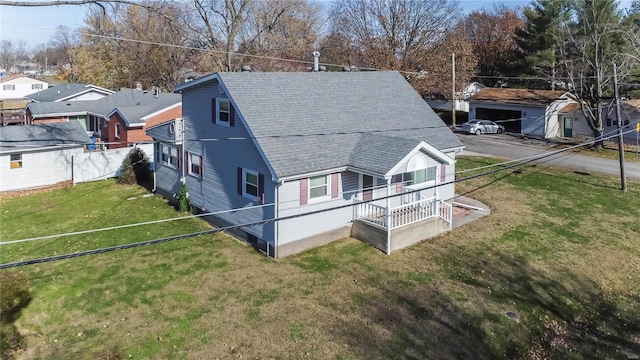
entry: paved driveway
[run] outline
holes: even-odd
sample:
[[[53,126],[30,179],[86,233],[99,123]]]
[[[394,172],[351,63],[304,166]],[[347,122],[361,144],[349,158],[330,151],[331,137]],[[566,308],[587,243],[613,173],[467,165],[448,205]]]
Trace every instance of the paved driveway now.
[[[481,135],[481,136],[458,133],[458,137],[464,143],[466,152],[476,153],[510,159],[519,159],[551,152],[551,144],[544,141],[530,139],[526,140],[517,138],[507,134],[497,135]],[[569,168],[585,172],[596,172],[616,176],[620,175],[619,161],[599,158],[565,152],[536,161],[538,163]],[[625,172],[628,179],[633,179],[640,180],[640,163],[635,163],[625,162]]]

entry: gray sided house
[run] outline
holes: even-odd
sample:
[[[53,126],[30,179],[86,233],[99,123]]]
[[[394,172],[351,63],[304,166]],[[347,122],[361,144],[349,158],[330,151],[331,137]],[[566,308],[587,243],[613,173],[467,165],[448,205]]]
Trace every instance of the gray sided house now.
[[[181,161],[184,161],[183,144],[183,118],[176,119],[146,128],[146,133],[154,139],[155,143],[154,147],[155,159],[154,181],[156,192],[164,196],[169,199],[174,199],[179,192],[187,170]]]
[[[288,73],[244,73],[215,73],[176,87],[182,93],[184,126],[183,152],[178,151],[177,168],[183,165],[191,203],[205,213],[212,213],[211,220],[218,225],[241,225],[234,233],[274,257],[286,256],[351,235],[366,241],[388,253],[449,229],[451,222],[451,205],[446,202],[454,197],[455,154],[464,146],[398,72]],[[166,185],[158,172],[158,187],[167,192],[176,192],[170,180]],[[166,156],[159,149],[155,156]],[[158,136],[157,146],[164,146]]]
[[[69,181],[73,179],[72,166],[73,157],[84,152],[84,147],[89,141],[89,137],[78,122],[68,122],[36,125],[20,125],[0,127],[0,191],[12,191],[49,186],[60,182]]]

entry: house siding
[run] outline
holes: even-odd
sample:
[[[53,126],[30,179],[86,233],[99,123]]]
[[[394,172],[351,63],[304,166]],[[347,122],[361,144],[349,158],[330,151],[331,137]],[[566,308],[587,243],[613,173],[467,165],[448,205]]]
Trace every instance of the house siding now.
[[[361,174],[351,171],[342,171],[340,175],[340,179],[338,189],[339,195],[336,199],[328,197],[320,201],[315,202],[311,199],[306,205],[300,205],[300,180],[287,181],[278,188],[278,197],[279,201],[278,218],[291,216],[353,204],[355,198],[362,199],[362,193]],[[354,207],[347,207],[314,214],[313,221],[309,221],[310,216],[306,216],[280,221],[277,236],[277,246],[282,246],[350,225],[353,219]],[[455,165],[442,165],[428,154],[420,153],[417,155],[424,159],[427,167],[437,166],[435,185],[455,179]],[[382,206],[386,206],[387,182],[384,178],[376,177],[373,198],[382,198],[372,203]],[[438,198],[442,200],[451,200],[454,196],[454,183],[437,187]],[[408,201],[400,195],[389,199],[392,208]],[[436,188],[433,187],[419,191],[425,197],[432,197],[436,195]],[[399,189],[394,182],[390,188],[389,195],[396,195]],[[399,173],[405,172],[407,168],[407,162],[401,168]],[[441,166],[445,166],[444,179],[441,178]],[[455,153],[451,152],[446,154],[455,160]]]
[[[66,98],[62,100],[55,100],[55,102],[65,101],[80,101],[97,100],[103,98],[108,95],[101,92],[96,91],[92,91],[76,96],[74,96],[70,98]]]
[[[358,188],[357,174],[347,171],[340,174],[338,185],[338,196],[333,198],[329,195],[321,200],[309,199],[308,203],[300,206],[300,197],[301,189],[300,180],[287,181],[278,188],[278,218],[286,217],[320,210],[324,210],[339,206],[353,203],[351,196]],[[285,245],[349,225],[353,216],[353,211],[351,207],[344,208],[317,213],[312,216],[306,216],[280,221],[278,227],[278,237],[277,246]]]
[[[26,76],[23,76],[0,82],[0,99],[15,99],[22,98],[28,95],[44,90],[48,89],[48,83],[40,80],[34,79]],[[37,90],[32,89],[32,84],[40,84],[43,89]],[[13,90],[4,90],[4,85],[14,85],[15,89]]]
[[[559,100],[555,101],[548,106],[545,113],[546,121],[547,125],[545,130],[544,137],[547,138],[563,137],[564,126],[560,120],[564,118],[559,114],[559,111],[573,101],[569,99]]]
[[[69,149],[33,151],[22,153],[22,168],[10,169],[10,153],[0,155],[0,191],[10,191],[41,187],[55,184],[60,182],[72,180],[72,168],[73,156],[83,153],[83,147]]]
[[[163,164],[160,157],[159,149],[160,143],[154,143],[154,150],[156,185],[156,189],[161,193],[171,200],[174,200],[173,195],[179,193],[181,186],[182,169],[183,163],[180,164],[181,166],[177,168]],[[179,153],[182,153],[182,147],[178,145]],[[168,145],[177,146],[174,144],[164,143]],[[151,154],[147,154],[149,157]]]
[[[183,118],[185,122],[185,151],[201,154],[204,158],[204,179],[202,180],[191,175],[185,176],[192,204],[206,212],[210,212],[255,206],[259,203],[237,194],[237,168],[239,167],[257,172],[264,175],[264,204],[273,204],[275,200],[275,183],[258,150],[250,138],[250,134],[240,120],[236,110],[234,127],[214,124],[212,118],[211,98],[226,97],[218,91],[218,85],[215,80],[187,90],[183,95]],[[269,205],[257,208],[216,215],[216,218],[230,224],[244,224],[274,218],[274,205]],[[274,223],[245,227],[242,230],[274,245]],[[218,141],[201,141],[203,139],[223,139]],[[229,138],[242,138],[237,140],[223,140]],[[189,141],[189,139],[201,139],[198,141]]]

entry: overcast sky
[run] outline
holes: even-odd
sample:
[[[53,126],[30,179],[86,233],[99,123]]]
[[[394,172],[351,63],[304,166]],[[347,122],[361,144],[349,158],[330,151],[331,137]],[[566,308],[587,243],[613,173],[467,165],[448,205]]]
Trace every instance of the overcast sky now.
[[[47,43],[50,39],[58,25],[65,25],[72,28],[82,27],[87,6],[73,5],[71,6],[29,7],[22,7],[0,6],[0,40],[10,40],[14,42],[24,40],[31,49],[39,44]],[[484,0],[459,0],[465,11],[470,12],[477,9],[486,8],[491,9],[495,3],[503,3],[510,7],[523,6],[529,4],[532,0],[504,0],[500,1]],[[622,6],[628,6],[631,0],[621,0]],[[325,3],[331,0],[321,0]]]

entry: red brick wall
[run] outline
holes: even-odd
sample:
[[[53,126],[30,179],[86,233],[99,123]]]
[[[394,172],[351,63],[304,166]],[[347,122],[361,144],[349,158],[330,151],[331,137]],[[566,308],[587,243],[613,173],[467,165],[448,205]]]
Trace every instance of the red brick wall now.
[[[59,116],[61,117],[48,117],[32,119],[31,120],[28,124],[38,124],[53,123],[68,122],[68,117],[64,116]]]
[[[124,121],[118,113],[114,113],[108,120],[108,127],[107,134],[102,134],[104,139],[109,143],[108,148],[112,149],[126,147],[128,146],[128,132]],[[116,130],[116,124],[120,124],[120,134],[119,138],[115,138]]]
[[[150,127],[159,124],[173,119],[182,117],[182,105],[177,106],[157,115],[147,119],[144,128]]]
[[[110,144],[108,148],[119,148],[129,146],[134,143],[145,142],[151,142],[152,138],[146,135],[145,131],[148,127],[168,121],[173,119],[182,117],[182,106],[180,105],[175,107],[147,119],[143,127],[138,127],[126,128],[125,122],[118,113],[114,113],[109,119],[107,131],[102,133],[104,139],[110,143],[119,143],[117,144]],[[120,123],[121,134],[119,139],[115,139],[115,124]]]

